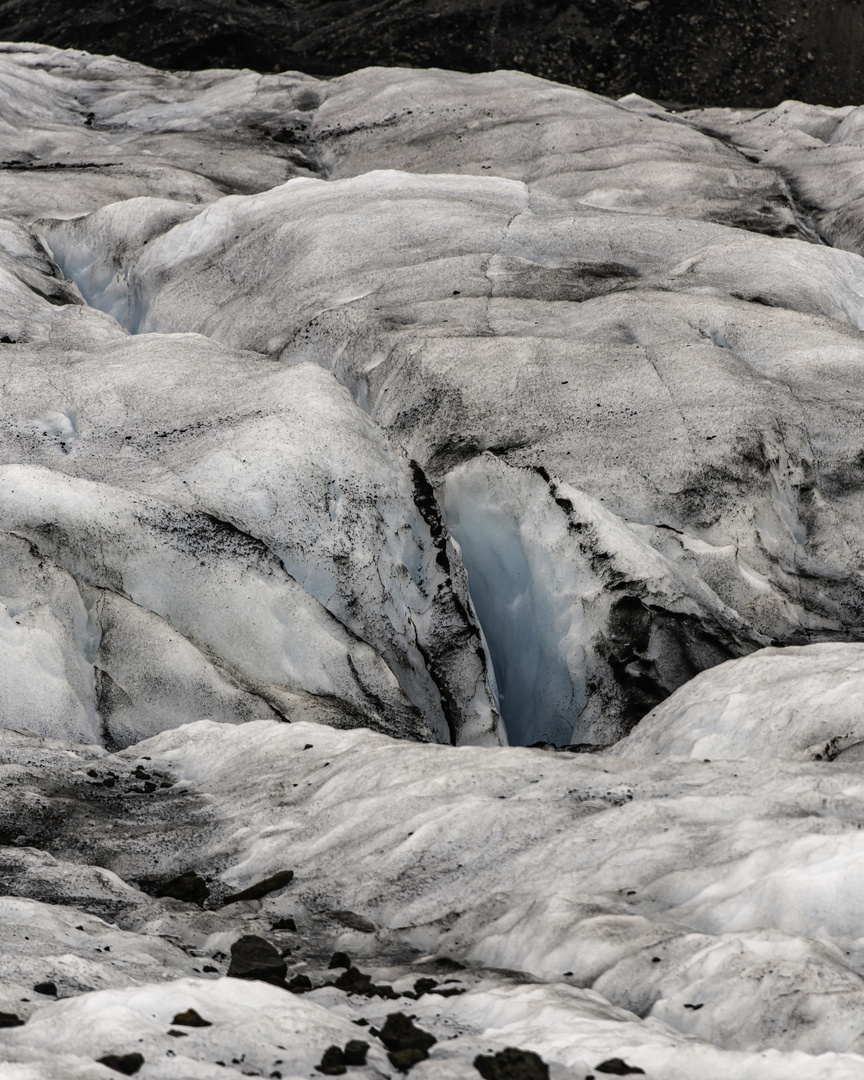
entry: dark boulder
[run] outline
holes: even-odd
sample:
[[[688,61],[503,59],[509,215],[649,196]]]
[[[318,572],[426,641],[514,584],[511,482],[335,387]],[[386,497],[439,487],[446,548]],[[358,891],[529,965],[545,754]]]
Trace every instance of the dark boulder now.
[[[346,1071],[346,1065],[342,1049],[334,1045],[328,1048],[324,1053],[319,1065],[315,1066],[316,1070],[324,1075],[330,1076],[343,1075]]]
[[[231,960],[227,975],[232,978],[257,980],[285,987],[286,963],[274,946],[265,939],[254,935],[244,935],[232,944],[231,951]]]
[[[362,1040],[350,1040],[345,1044],[344,1055],[345,1064],[349,1066],[362,1066],[366,1064],[366,1060],[369,1047],[368,1043]]]
[[[106,1067],[124,1075],[133,1075],[139,1071],[144,1062],[143,1056],[140,1053],[135,1052],[126,1054],[108,1054],[98,1059],[99,1063],[105,1065]]]
[[[518,1048],[509,1047],[492,1055],[478,1055],[472,1063],[484,1080],[548,1080],[549,1072],[547,1064],[536,1053]]]
[[[388,1051],[388,1056],[392,1065],[402,1071],[406,1071],[429,1056],[428,1049],[438,1041],[433,1035],[419,1028],[403,1012],[388,1014],[385,1024],[377,1035]]]
[[[240,892],[228,895],[221,901],[223,906],[242,901],[258,900],[285,887],[293,880],[294,874],[292,870],[280,871]]]

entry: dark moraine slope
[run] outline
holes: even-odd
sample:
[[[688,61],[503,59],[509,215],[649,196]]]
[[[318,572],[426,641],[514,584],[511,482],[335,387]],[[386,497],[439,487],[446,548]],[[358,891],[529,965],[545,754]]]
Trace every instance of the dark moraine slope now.
[[[753,106],[790,97],[837,106],[864,97],[864,67],[858,62],[864,43],[864,7],[859,0],[644,0],[578,0],[574,3],[534,0],[190,0],[47,0],[36,5],[28,0],[8,0],[0,5],[0,39],[43,43],[118,55],[161,68],[249,67],[262,71],[295,69],[318,75],[340,75],[367,65],[435,66],[472,72],[501,68],[518,69],[616,97],[631,91],[669,102]]]

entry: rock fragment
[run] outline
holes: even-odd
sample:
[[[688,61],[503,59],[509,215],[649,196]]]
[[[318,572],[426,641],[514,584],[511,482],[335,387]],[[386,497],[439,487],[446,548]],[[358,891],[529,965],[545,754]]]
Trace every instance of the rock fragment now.
[[[157,897],[175,899],[202,907],[210,895],[210,889],[204,880],[194,871],[187,871],[160,884],[155,893]]]
[[[509,1047],[492,1055],[478,1055],[472,1063],[484,1080],[548,1080],[549,1070],[547,1065],[540,1056],[531,1051],[513,1047]]]
[[[172,1020],[172,1024],[191,1027],[207,1027],[212,1026],[212,1022],[205,1019],[192,1007],[182,1012],[176,1014]]]
[[[351,1066],[362,1066],[366,1064],[366,1060],[369,1047],[368,1043],[362,1040],[350,1040],[345,1044],[344,1055],[345,1064]]]
[[[242,901],[258,900],[287,886],[292,880],[295,872],[291,870],[280,871],[240,892],[228,895],[223,899],[221,907]]]
[[[135,1052],[126,1054],[108,1054],[98,1059],[99,1063],[104,1065],[108,1068],[121,1074],[130,1076],[136,1074],[144,1063],[144,1058],[140,1053]]]
[[[287,989],[293,993],[300,994],[310,991],[313,988],[311,980],[308,975],[300,973],[293,976],[287,984]]]
[[[612,1058],[603,1062],[596,1066],[596,1071],[607,1074],[623,1076],[626,1075],[645,1074],[645,1070],[637,1066],[632,1066],[628,1064],[621,1058]]]
[[[368,997],[379,997],[394,1000],[400,996],[389,985],[378,985],[373,983],[370,975],[364,973],[355,967],[349,966],[347,970],[341,974],[333,984],[336,988],[351,994],[362,995]]]
[[[231,951],[231,960],[227,977],[242,979],[257,980],[281,986],[285,986],[286,963],[272,944],[265,939],[254,935],[244,935],[232,944]]]
[[[324,1075],[330,1076],[341,1075],[346,1072],[346,1067],[344,1055],[342,1049],[335,1045],[331,1045],[323,1054],[320,1064],[315,1066],[316,1070]]]
[[[367,917],[351,911],[342,910],[332,912],[332,917],[345,926],[363,933],[374,933],[377,929],[375,924]]]
[[[417,1027],[410,1018],[401,1012],[388,1014],[385,1024],[379,1033],[379,1038],[388,1050],[388,1058],[393,1066],[406,1072],[415,1065],[429,1057],[428,1049],[438,1041],[433,1035]]]

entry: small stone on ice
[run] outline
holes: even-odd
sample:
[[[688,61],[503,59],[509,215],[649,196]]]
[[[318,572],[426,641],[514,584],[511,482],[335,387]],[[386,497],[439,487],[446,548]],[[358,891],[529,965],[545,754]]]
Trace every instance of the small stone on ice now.
[[[138,1072],[141,1067],[144,1063],[144,1058],[140,1053],[134,1052],[126,1054],[108,1054],[98,1059],[99,1063],[104,1065],[108,1068],[125,1075],[133,1075]]]
[[[273,923],[271,927],[274,931],[285,931],[296,932],[297,928],[295,920],[290,917],[280,919]]]
[[[222,906],[242,901],[257,900],[288,885],[292,880],[295,873],[291,870],[280,871],[261,881],[235,894],[230,894],[223,899]]]
[[[311,979],[306,975],[301,973],[293,976],[286,986],[293,993],[303,993],[312,989],[312,984]]]
[[[645,1071],[639,1067],[629,1065],[620,1058],[612,1058],[603,1062],[596,1066],[596,1070],[603,1073],[622,1076],[627,1075],[640,1074],[644,1075]]]
[[[375,924],[368,918],[348,910],[332,911],[332,917],[347,927],[365,933],[374,933],[376,929]]]
[[[338,977],[332,985],[336,988],[350,994],[363,995],[369,997],[378,997],[395,1000],[399,996],[389,985],[377,985],[372,983],[371,976],[361,971],[356,967],[350,966]]]
[[[176,1014],[172,1020],[172,1024],[192,1027],[206,1027],[213,1026],[211,1022],[202,1018],[198,1012],[192,1007],[182,1012]]]

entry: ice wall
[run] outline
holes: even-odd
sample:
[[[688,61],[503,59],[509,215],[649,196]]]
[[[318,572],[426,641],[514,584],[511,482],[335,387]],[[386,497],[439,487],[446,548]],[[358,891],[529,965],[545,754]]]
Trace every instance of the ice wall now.
[[[582,610],[579,575],[568,581],[567,568],[555,563],[551,549],[563,528],[546,506],[546,483],[533,472],[514,472],[489,460],[453,471],[443,487],[443,502],[446,524],[459,544],[468,577],[471,597],[489,647],[497,685],[499,706],[511,745],[528,745],[539,740],[560,744],[581,741],[577,728],[579,715],[585,704],[585,659],[581,641]]]

